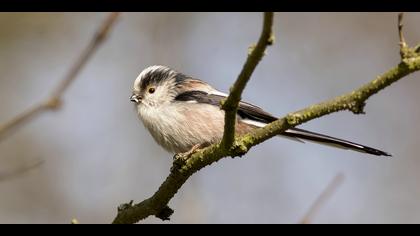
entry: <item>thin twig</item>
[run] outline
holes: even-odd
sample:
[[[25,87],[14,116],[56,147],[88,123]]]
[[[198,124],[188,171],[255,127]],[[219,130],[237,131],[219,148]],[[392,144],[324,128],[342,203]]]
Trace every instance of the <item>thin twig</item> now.
[[[43,164],[44,162],[43,160],[39,160],[32,164],[27,165],[19,167],[19,168],[12,170],[0,172],[0,181],[3,181],[11,179],[17,177],[26,172],[36,168]]]
[[[406,50],[404,50],[407,46],[406,42],[403,35],[403,19],[404,13],[399,13],[398,16],[398,26],[399,40],[400,50],[401,58],[403,58],[405,57],[404,52]]]
[[[174,162],[169,175],[153,196],[137,204],[130,203],[121,205],[118,209],[118,214],[112,223],[135,223],[152,215],[156,216],[164,220],[169,218],[173,211],[167,205],[188,178],[201,169],[214,163],[228,156],[233,157],[243,155],[248,152],[251,148],[269,139],[282,133],[288,129],[317,118],[340,111],[348,110],[356,114],[364,113],[363,109],[368,98],[401,79],[410,74],[420,70],[420,55],[414,53],[408,60],[404,60],[397,65],[368,83],[351,92],[321,103],[313,105],[301,110],[287,115],[261,128],[256,129],[241,137],[235,138],[233,146],[227,150],[221,143],[215,144],[194,153],[183,163]]]
[[[418,56],[420,52],[420,44],[412,48],[409,47],[405,40],[405,38],[403,32],[403,26],[404,28],[403,21],[404,13],[399,13],[398,16],[398,31],[399,37],[400,55],[403,62],[407,62],[409,60]]]
[[[0,140],[15,131],[24,124],[32,120],[42,113],[46,111],[53,110],[51,111],[58,110],[61,106],[62,102],[62,98],[66,90],[77,77],[78,74],[88,61],[94,53],[104,41],[114,23],[118,17],[119,13],[110,13],[104,21],[85,50],[83,51],[81,55],[75,63],[64,77],[60,84],[53,90],[52,94],[49,98],[42,102],[32,107],[3,124],[0,125]]]
[[[245,87],[257,65],[264,55],[267,46],[273,44],[274,40],[274,35],[272,31],[274,14],[273,12],[265,12],[264,15],[263,28],[259,39],[257,45],[252,47],[250,51],[246,61],[238,77],[230,91],[228,98],[222,103],[222,108],[225,112],[225,120],[224,133],[222,141],[222,145],[225,149],[229,149],[232,145],[234,140],[235,134],[236,112],[237,114],[238,105],[241,99],[241,95]]]
[[[342,183],[344,179],[344,175],[342,173],[338,173],[334,178],[327,187],[319,196],[309,209],[301,221],[301,224],[310,224],[315,215],[319,212],[320,209],[332,195]]]

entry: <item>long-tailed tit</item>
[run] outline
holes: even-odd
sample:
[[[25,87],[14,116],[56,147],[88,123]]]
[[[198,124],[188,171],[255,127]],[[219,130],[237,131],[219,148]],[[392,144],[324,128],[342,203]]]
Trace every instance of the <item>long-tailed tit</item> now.
[[[198,145],[202,147],[221,141],[224,130],[224,112],[220,107],[220,101],[228,95],[215,89],[205,82],[191,77],[164,66],[150,66],[142,71],[135,81],[131,101],[136,104],[138,115],[157,143],[171,153],[181,153],[188,152]],[[307,140],[336,147],[353,150],[379,156],[389,156],[391,155],[380,150],[352,142],[297,128],[290,128],[280,135],[300,141]],[[258,107],[246,102],[240,102],[237,114],[236,135],[243,135],[256,128],[261,127],[278,119]]]

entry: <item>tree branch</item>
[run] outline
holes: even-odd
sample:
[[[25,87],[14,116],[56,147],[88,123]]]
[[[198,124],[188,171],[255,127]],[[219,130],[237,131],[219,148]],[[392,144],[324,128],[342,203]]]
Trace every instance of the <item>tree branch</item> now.
[[[266,47],[274,43],[274,36],[272,30],[273,21],[274,13],[270,12],[266,12],[264,15],[263,28],[260,37],[256,46],[251,46],[251,48],[247,59],[236,81],[231,89],[228,97],[224,102],[223,100],[221,106],[225,113],[225,122],[224,133],[222,141],[222,147],[227,150],[233,145],[235,134],[236,112],[237,114],[238,105],[241,99],[241,95],[245,87],[257,65],[264,55]]]
[[[53,111],[58,110],[61,106],[62,102],[62,98],[66,90],[77,77],[78,74],[88,61],[94,53],[104,41],[109,32],[117,18],[120,13],[111,13],[104,21],[85,50],[82,53],[78,59],[68,72],[49,98],[42,102],[32,107],[3,124],[0,125],[0,140],[8,134],[10,134],[18,128],[37,117],[40,114],[46,111]]]
[[[133,206],[132,202],[121,205],[118,209],[118,214],[112,223],[135,223],[149,216],[154,215],[163,220],[167,220],[173,211],[167,205],[172,197],[173,197],[186,181],[192,175],[197,171],[220,160],[225,157],[231,156],[232,157],[241,156],[248,152],[250,148],[270,138],[280,134],[288,129],[314,119],[336,112],[344,110],[349,110],[356,114],[364,113],[363,109],[368,98],[400,79],[416,71],[420,70],[420,55],[412,48],[407,49],[411,52],[406,55],[400,63],[393,68],[378,77],[372,81],[349,93],[318,104],[313,105],[299,111],[291,113],[269,124],[262,128],[258,128],[243,136],[235,138],[232,147],[226,149],[224,144],[218,143],[197,151],[188,158],[181,161],[175,159],[169,175],[153,196]]]

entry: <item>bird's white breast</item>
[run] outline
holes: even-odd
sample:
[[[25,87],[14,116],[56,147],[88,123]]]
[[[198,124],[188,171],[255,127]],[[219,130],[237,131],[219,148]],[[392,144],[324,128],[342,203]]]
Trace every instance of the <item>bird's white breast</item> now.
[[[223,135],[224,113],[220,108],[215,106],[206,104],[176,103],[173,103],[157,107],[153,107],[141,105],[138,108],[138,113],[140,118],[145,126],[159,145],[163,146],[167,150],[174,153],[187,152],[196,144],[210,144],[219,141]]]

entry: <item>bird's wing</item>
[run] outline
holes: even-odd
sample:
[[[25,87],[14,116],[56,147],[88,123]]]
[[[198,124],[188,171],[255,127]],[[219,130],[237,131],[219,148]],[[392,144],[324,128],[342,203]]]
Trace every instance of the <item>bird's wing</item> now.
[[[287,137],[297,141],[306,140],[330,146],[357,151],[360,152],[380,156],[391,156],[391,155],[383,151],[363,145],[345,140],[297,128],[290,128],[280,135]],[[250,103],[240,101],[237,114],[240,118],[240,121],[249,125],[256,127],[263,127],[267,124],[277,120],[277,118],[269,113],[266,112],[261,108]],[[227,94],[225,94],[216,90],[209,92],[194,90],[196,91],[189,91],[179,94],[174,100],[181,101],[210,104],[212,105],[219,106],[221,101],[227,97]]]
[[[181,93],[174,98],[177,101],[183,101],[200,103],[204,103],[213,105],[220,106],[220,102],[224,99],[227,98],[227,94],[217,91],[213,91],[209,93],[204,91],[198,90],[192,90]],[[277,120],[277,118],[270,114],[265,111],[259,107],[246,102],[240,101],[238,109],[238,115],[244,120],[248,119],[252,121],[258,121],[265,125],[273,121]]]

